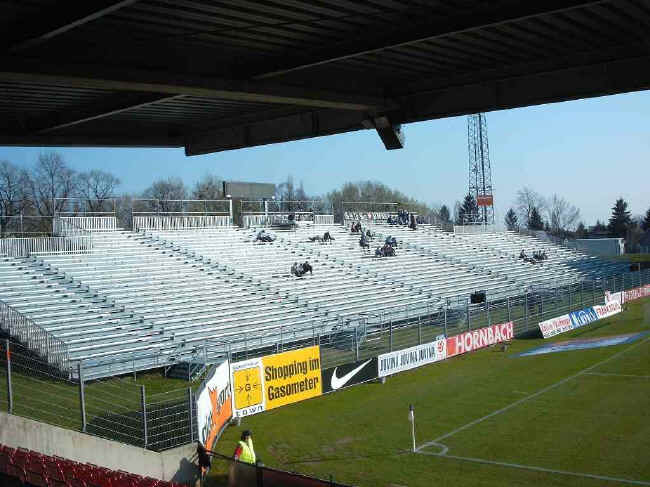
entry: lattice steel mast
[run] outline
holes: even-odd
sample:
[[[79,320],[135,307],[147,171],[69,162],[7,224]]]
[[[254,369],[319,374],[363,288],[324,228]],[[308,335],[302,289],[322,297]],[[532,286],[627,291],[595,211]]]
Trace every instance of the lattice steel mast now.
[[[488,142],[486,118],[484,113],[468,115],[468,142],[469,164],[469,192],[475,199],[479,206],[479,210],[477,214],[472,216],[473,222],[487,224],[494,224],[493,190],[491,180],[491,169],[489,155],[489,146]]]

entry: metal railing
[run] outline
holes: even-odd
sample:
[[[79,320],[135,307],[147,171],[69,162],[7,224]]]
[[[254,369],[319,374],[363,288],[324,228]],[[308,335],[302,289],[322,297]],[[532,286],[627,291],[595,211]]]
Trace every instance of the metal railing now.
[[[55,217],[53,221],[53,232],[57,235],[68,235],[86,234],[93,231],[113,231],[118,229],[117,218],[112,216],[99,216],[91,217],[86,216],[82,217]]]
[[[133,216],[133,231],[154,230],[180,230],[202,228],[211,228],[229,226],[231,222],[230,216],[226,215],[190,216],[162,216],[153,215],[149,216]]]
[[[26,344],[29,349],[36,353],[50,365],[59,370],[61,374],[66,375],[69,370],[70,365],[68,348],[67,344],[35,323],[33,321],[2,301],[0,301],[0,330]]]
[[[33,254],[38,253],[84,253],[92,250],[92,236],[88,235],[77,235],[68,237],[46,237],[24,238],[12,238],[0,239],[0,254],[4,254],[11,257],[28,257]]]

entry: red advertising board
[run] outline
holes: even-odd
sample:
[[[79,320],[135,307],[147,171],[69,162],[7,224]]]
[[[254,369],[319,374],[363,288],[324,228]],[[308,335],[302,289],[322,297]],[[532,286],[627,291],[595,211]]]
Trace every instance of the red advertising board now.
[[[650,285],[644,285],[646,286],[634,288],[623,292],[624,294],[624,302],[626,302],[642,298],[650,295]]]
[[[493,195],[480,195],[478,196],[477,197],[477,204],[479,207],[486,206],[493,206]]]
[[[451,357],[457,355],[465,353],[504,341],[511,340],[514,336],[513,323],[511,322],[494,325],[463,333],[449,338],[447,338],[447,357]]]

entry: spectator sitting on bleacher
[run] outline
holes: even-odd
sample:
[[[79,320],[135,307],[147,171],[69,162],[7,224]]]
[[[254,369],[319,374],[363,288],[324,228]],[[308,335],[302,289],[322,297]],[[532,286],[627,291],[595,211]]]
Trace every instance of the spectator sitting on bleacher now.
[[[299,264],[295,262],[294,263],[291,268],[291,274],[295,275],[297,277],[301,277],[308,272],[313,275],[313,269],[311,265],[307,261],[302,264]]]
[[[417,226],[414,214],[410,214],[410,221],[409,228],[413,230],[416,230]]]
[[[397,242],[396,238],[390,235],[385,239],[385,244],[395,247],[397,246]]]
[[[391,257],[396,255],[395,252],[394,248],[390,245],[389,244],[385,244],[381,247],[377,247],[376,251],[375,252],[375,256],[380,257]]]
[[[370,229],[367,229],[365,233],[369,240],[371,240],[373,239],[375,235],[372,233]]]
[[[316,242],[323,243],[324,240],[323,239],[320,235],[315,235],[317,236],[308,237],[308,240],[311,242]]]
[[[324,243],[325,242],[333,241],[335,240],[331,235],[329,231],[326,231],[324,234],[322,239]]]
[[[263,229],[258,232],[258,233],[256,237],[256,241],[259,241],[267,243],[272,242],[276,239],[276,235],[267,232]]]
[[[524,259],[524,260],[526,259],[526,255],[524,250],[522,249],[519,255],[519,259]]]

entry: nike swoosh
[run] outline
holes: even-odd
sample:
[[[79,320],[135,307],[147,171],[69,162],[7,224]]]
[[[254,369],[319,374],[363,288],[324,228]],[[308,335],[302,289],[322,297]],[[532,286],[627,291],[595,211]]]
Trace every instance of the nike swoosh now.
[[[337,370],[336,366],[334,370],[331,379],[331,386],[333,390],[338,389],[342,387],[355,375],[373,359],[370,359],[348,373],[343,376],[339,378],[336,374]]]

